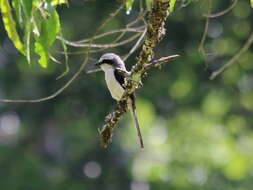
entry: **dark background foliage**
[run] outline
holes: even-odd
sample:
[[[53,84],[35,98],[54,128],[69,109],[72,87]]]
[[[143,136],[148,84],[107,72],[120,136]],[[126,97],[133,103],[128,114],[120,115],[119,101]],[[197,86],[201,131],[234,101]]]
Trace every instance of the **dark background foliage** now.
[[[102,72],[88,75],[83,72],[71,86],[54,99],[40,103],[0,103],[0,189],[19,190],[34,190],[105,189],[109,190],[126,189],[137,190],[160,189],[212,189],[251,190],[253,185],[253,98],[253,53],[252,48],[245,53],[238,62],[213,81],[209,80],[211,72],[227,62],[241,47],[250,35],[253,17],[252,11],[247,1],[239,1],[234,9],[224,16],[210,20],[210,26],[205,44],[206,54],[206,66],[203,56],[197,51],[204,28],[204,19],[201,14],[208,12],[205,2],[199,1],[184,8],[177,6],[175,11],[168,18],[166,23],[167,35],[156,50],[157,57],[178,53],[182,57],[160,69],[150,71],[143,87],[137,93],[137,110],[146,146],[144,151],[140,151],[137,136],[129,115],[125,115],[115,131],[112,144],[106,149],[100,148],[97,129],[103,124],[104,116],[116,106],[105,86]],[[70,73],[59,80],[55,79],[66,69],[62,66],[51,62],[46,70],[33,61],[29,67],[25,58],[16,51],[6,34],[0,20],[0,97],[32,99],[47,96],[63,85],[79,67],[84,59],[83,55],[70,56]],[[77,40],[89,37],[119,4],[112,0],[102,1],[87,1],[71,0],[68,8],[64,6],[58,7],[58,12],[61,18],[63,35],[68,39]],[[134,7],[130,15],[123,12],[112,21],[103,31],[122,27],[137,16],[138,10]],[[217,12],[229,6],[230,1],[217,1],[213,2],[213,11]],[[123,55],[128,52],[131,46],[127,45],[110,51]],[[126,62],[128,69],[134,64],[137,53]],[[91,55],[96,60],[102,53]],[[52,52],[58,48],[57,43]]]

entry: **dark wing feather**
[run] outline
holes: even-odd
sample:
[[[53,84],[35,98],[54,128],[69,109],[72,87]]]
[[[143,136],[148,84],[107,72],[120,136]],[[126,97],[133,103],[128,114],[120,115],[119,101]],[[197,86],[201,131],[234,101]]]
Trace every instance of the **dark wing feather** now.
[[[116,69],[115,68],[114,74],[116,79],[125,90],[125,87],[123,85],[125,81],[125,76],[120,72]]]
[[[125,90],[125,88],[123,84],[125,83],[125,77],[123,73],[121,72],[123,71],[118,71],[118,69],[115,69],[114,74],[116,79]],[[135,110],[135,96],[133,92],[131,95],[130,93],[130,97],[132,100],[132,104],[134,105],[132,105]]]

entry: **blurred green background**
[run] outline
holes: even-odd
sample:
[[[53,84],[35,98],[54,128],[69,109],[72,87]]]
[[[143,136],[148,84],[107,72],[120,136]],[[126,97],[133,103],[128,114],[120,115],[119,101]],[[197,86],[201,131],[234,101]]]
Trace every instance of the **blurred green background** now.
[[[149,190],[153,189],[192,190],[202,189],[213,190],[253,190],[253,52],[252,48],[243,55],[237,64],[233,65],[223,74],[213,81],[209,80],[211,72],[223,65],[237,52],[247,39],[252,31],[253,21],[253,13],[248,1],[239,1],[234,9],[225,16],[210,20],[210,24],[205,45],[206,53],[206,66],[203,56],[197,51],[204,28],[205,21],[201,15],[207,12],[206,1],[199,1],[184,8],[177,7],[174,13],[169,16],[166,23],[167,35],[156,50],[156,58],[177,53],[182,57],[160,69],[152,69],[144,83],[144,88],[137,90],[137,109],[145,145],[145,151],[140,150],[136,133],[129,115],[125,114],[115,131],[112,144],[106,149],[100,147],[97,129],[102,126],[105,115],[115,107],[115,103],[106,88],[103,73],[87,74],[83,73],[72,85],[57,97],[47,102],[30,104],[18,103],[0,103],[0,190],[89,190],[93,189],[116,190]],[[84,59],[83,55],[70,56],[70,73],[59,81],[55,79],[65,70],[64,65],[51,63],[47,69],[42,68],[34,61],[30,67],[24,57],[18,54],[6,34],[1,20],[0,23],[0,97],[33,99],[49,95],[62,86],[76,71]],[[97,1],[70,0],[69,7],[63,6],[57,8],[61,18],[64,37],[71,40],[78,40],[89,37],[95,30],[120,4],[113,0]],[[135,18],[139,12],[135,6],[129,16],[124,11],[108,25],[104,31],[120,28]],[[227,8],[231,2],[215,0],[213,4],[213,13]],[[127,45],[110,51],[123,55],[132,47]],[[126,63],[129,70],[135,61],[136,52]],[[102,53],[91,55],[95,59],[100,57]],[[65,60],[58,54],[59,59]]]

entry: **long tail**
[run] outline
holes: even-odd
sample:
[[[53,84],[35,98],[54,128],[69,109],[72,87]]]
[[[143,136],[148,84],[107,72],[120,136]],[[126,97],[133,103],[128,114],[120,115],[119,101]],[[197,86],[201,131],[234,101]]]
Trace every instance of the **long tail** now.
[[[135,128],[136,128],[140,143],[141,148],[144,149],[144,145],[141,132],[138,121],[136,114],[136,110],[134,105],[133,104],[132,100],[131,99],[131,103],[128,104],[128,107],[131,113],[132,118],[134,123]]]

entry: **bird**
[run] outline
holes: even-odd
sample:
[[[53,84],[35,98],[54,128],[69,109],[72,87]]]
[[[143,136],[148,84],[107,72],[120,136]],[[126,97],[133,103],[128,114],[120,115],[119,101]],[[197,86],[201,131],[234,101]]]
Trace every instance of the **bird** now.
[[[118,102],[120,101],[125,91],[125,89],[124,84],[126,80],[126,76],[130,74],[126,69],[124,61],[117,55],[113,53],[106,53],[101,56],[99,60],[95,65],[101,69],[104,73],[105,75],[105,79],[107,86],[108,90],[109,90],[112,97],[114,99]],[[132,92],[127,100],[127,107],[129,110],[131,114],[133,122],[138,134],[141,148],[144,149],[144,145],[140,129],[139,124],[136,113],[135,96],[134,92],[133,94]]]

